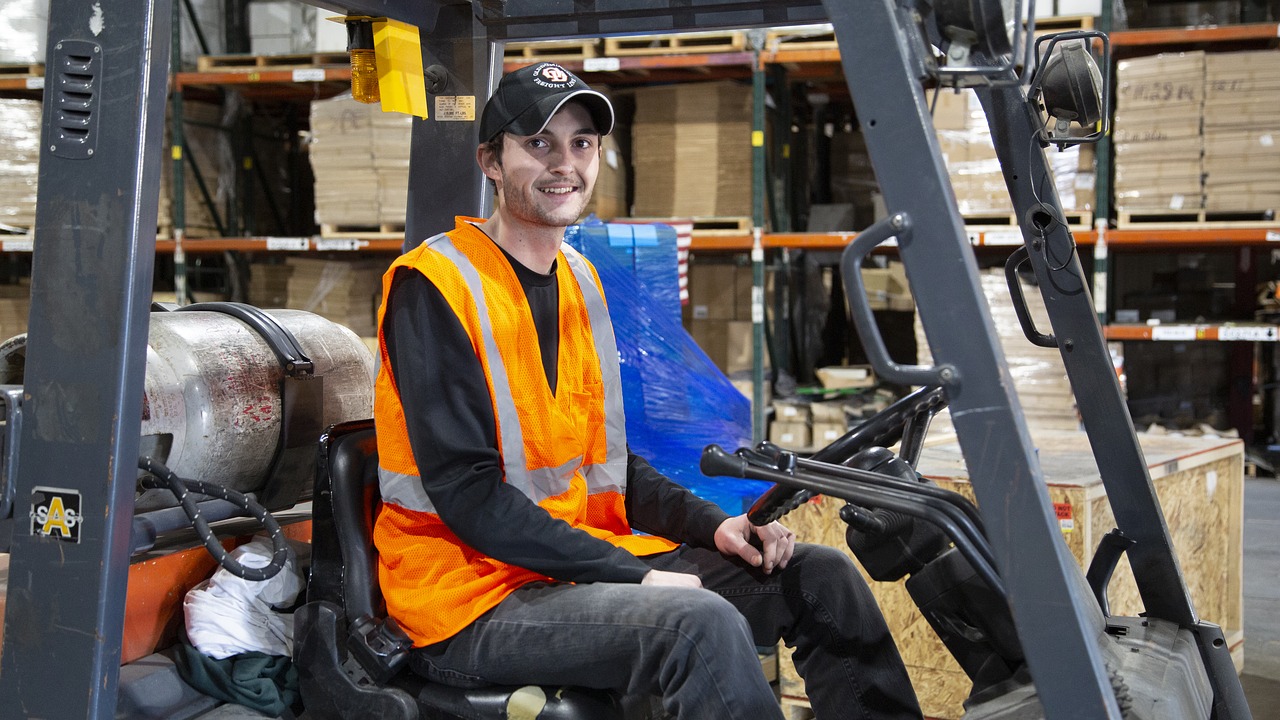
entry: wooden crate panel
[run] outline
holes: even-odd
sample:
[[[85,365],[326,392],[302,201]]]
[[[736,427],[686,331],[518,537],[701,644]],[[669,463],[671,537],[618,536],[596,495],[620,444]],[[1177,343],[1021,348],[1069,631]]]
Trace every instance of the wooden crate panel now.
[[[1236,657],[1243,645],[1242,575],[1243,449],[1238,440],[1143,435],[1140,439],[1197,612],[1208,621],[1222,625]],[[902,583],[869,582],[905,662],[925,716],[947,720],[961,718],[971,683],[915,606]],[[1063,522],[1062,538],[1072,556],[1086,568],[1099,539],[1115,524],[1083,432],[1041,432],[1035,436],[1052,503],[1070,509],[1071,522]],[[823,497],[790,513],[783,520],[800,541],[822,543],[849,552],[844,537],[845,526],[838,514],[843,501]],[[926,448],[919,466],[922,473],[945,488],[974,499],[958,447],[952,442]],[[1124,560],[1113,575],[1109,597],[1114,614],[1135,615],[1140,608],[1132,573]],[[782,696],[803,700],[805,691],[786,647],[779,654],[779,680]]]

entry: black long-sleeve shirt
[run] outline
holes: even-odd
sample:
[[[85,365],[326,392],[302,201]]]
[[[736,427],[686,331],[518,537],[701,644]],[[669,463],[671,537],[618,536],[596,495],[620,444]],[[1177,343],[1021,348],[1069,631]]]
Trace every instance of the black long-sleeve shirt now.
[[[503,482],[494,415],[485,376],[464,328],[436,286],[415,270],[401,268],[394,277],[383,328],[391,368],[403,404],[409,440],[426,491],[442,521],[468,546],[491,557],[565,582],[639,582],[650,568],[635,556],[549,515],[519,490]],[[656,471],[641,457],[628,452],[625,508],[630,525],[636,530],[695,545],[714,547],[714,531],[727,516],[716,504],[701,499]],[[559,328],[558,287],[554,276],[533,272],[507,254],[528,299],[537,330],[543,365],[549,387],[555,392]]]

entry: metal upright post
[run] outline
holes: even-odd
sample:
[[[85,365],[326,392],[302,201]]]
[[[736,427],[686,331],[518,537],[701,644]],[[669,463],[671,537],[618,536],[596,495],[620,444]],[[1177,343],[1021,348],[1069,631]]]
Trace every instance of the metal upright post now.
[[[1121,713],[1099,645],[1105,622],[1077,564],[1063,543],[1025,418],[981,288],[976,260],[967,238],[932,125],[923,87],[925,44],[915,23],[894,0],[851,3],[840,0],[826,0],[825,6],[835,29],[845,73],[891,219],[872,227],[879,234],[893,229],[937,367],[909,375],[943,384],[960,445],[983,517],[1031,673],[1048,718],[1121,718]]]
[[[171,231],[174,242],[173,256],[175,300],[179,305],[187,303],[187,274],[183,244],[185,236],[185,165],[184,161],[185,143],[183,94],[181,88],[175,86],[171,91],[170,134],[171,153],[170,212]],[[175,4],[172,11],[173,17],[171,40],[171,71],[174,75],[181,70],[181,8]],[[199,27],[196,17],[187,5],[193,25]]]
[[[750,258],[753,278],[751,299],[752,325],[752,418],[753,441],[758,442],[765,438],[764,379],[764,300],[765,292],[764,253],[762,239],[765,224],[766,196],[765,108],[767,91],[759,44],[760,38],[757,34],[753,73],[752,190],[753,222],[753,240]]]
[[[156,228],[164,107],[172,25],[171,0],[105,3],[94,0],[55,0],[50,6],[48,49],[23,406],[0,686],[0,718],[111,718],[115,714],[128,574]]]
[[[442,5],[435,15],[433,24],[424,18],[416,20],[422,38],[423,65],[427,76],[428,119],[415,118],[413,122],[406,224],[405,241],[406,249],[437,233],[452,229],[455,215],[481,216],[487,212],[490,196],[487,182],[475,160],[478,119],[502,72],[502,45],[488,42],[488,31],[473,15],[471,4]]]

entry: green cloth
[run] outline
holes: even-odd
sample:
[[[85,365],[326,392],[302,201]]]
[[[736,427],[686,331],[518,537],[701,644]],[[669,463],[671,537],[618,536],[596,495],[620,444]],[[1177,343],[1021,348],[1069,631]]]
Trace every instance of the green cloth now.
[[[218,660],[208,657],[187,643],[178,643],[176,661],[181,677],[192,687],[211,697],[244,706],[272,717],[281,717],[298,699],[298,673],[289,657],[269,655],[259,652],[249,652]]]

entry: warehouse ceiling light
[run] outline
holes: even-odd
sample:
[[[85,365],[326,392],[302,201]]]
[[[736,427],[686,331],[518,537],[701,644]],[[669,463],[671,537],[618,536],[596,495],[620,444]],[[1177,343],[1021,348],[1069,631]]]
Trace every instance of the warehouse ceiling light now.
[[[1096,142],[1105,134],[1107,127],[1108,88],[1091,49],[1095,44],[1102,49],[1102,66],[1109,67],[1109,43],[1105,34],[1094,31],[1074,31],[1042,37],[1036,43],[1036,67],[1027,94],[1032,110],[1040,116],[1039,139],[1043,145],[1055,144],[1061,148],[1067,145]]]

